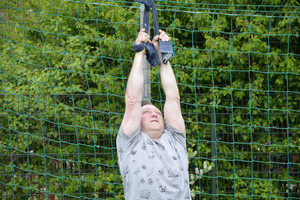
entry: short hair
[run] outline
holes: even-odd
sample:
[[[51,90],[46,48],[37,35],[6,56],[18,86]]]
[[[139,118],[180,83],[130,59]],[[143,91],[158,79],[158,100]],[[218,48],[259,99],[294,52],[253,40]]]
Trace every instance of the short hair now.
[[[149,100],[142,100],[141,103],[141,107],[145,106],[146,105],[153,105],[151,101]]]

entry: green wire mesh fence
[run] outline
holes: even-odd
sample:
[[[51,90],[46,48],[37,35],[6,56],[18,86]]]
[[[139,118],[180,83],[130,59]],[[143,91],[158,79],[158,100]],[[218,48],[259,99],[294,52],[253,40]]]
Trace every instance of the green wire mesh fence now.
[[[49,1],[1,0],[0,6],[0,199],[124,199],[122,183],[118,167],[115,139],[123,116],[125,88],[134,54],[131,48],[139,30],[140,5],[131,1],[107,0],[57,0]],[[300,75],[300,9],[298,1],[267,0],[263,1],[240,0],[164,1],[155,1],[157,7],[160,27],[171,36],[175,54],[171,61],[181,94],[181,104],[187,129],[190,181],[193,199],[300,199],[300,152],[300,95],[299,87]],[[164,98],[157,68],[151,68],[152,102],[163,109]]]

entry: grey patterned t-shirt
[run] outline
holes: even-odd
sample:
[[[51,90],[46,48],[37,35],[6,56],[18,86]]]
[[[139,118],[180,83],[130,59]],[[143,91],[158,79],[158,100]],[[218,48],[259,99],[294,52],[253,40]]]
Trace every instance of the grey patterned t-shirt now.
[[[152,139],[146,134],[142,132],[140,127],[131,135],[129,137],[124,134],[120,127],[117,139],[117,145],[119,164],[120,169],[123,180],[124,190],[126,200],[145,200],[191,200],[189,185],[188,162],[185,134],[180,133],[177,129],[166,123],[164,132],[157,141]]]

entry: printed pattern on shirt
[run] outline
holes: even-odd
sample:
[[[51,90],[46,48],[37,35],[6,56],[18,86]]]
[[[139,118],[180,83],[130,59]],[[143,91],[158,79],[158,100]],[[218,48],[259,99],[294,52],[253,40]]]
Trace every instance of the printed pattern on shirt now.
[[[170,199],[174,200],[191,199],[189,190],[188,171],[188,161],[185,143],[185,138],[177,133],[172,133],[166,129],[158,141],[154,141],[147,135],[139,130],[129,138],[125,138],[120,128],[117,139],[117,148],[120,170],[124,184],[125,200],[146,199],[152,200],[163,199]]]

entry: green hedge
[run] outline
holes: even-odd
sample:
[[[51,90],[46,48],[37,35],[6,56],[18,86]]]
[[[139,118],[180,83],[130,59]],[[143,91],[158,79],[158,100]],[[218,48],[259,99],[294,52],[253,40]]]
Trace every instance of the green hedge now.
[[[96,199],[123,199],[123,189],[117,161],[115,139],[123,116],[125,88],[134,54],[131,48],[139,30],[139,4],[128,1],[106,0],[93,2],[64,0],[10,1],[0,2],[0,55],[1,59],[0,70],[0,171],[0,195],[2,199],[71,199],[75,198]],[[299,199],[299,149],[299,112],[300,51],[299,44],[299,3],[293,0],[285,2],[277,0],[259,1],[196,1],[156,1],[160,26],[171,36],[175,54],[171,61],[180,90],[182,107],[187,129],[187,141],[189,158],[191,189],[195,199]],[[159,108],[163,108],[164,98],[157,68],[151,68],[152,100]]]

